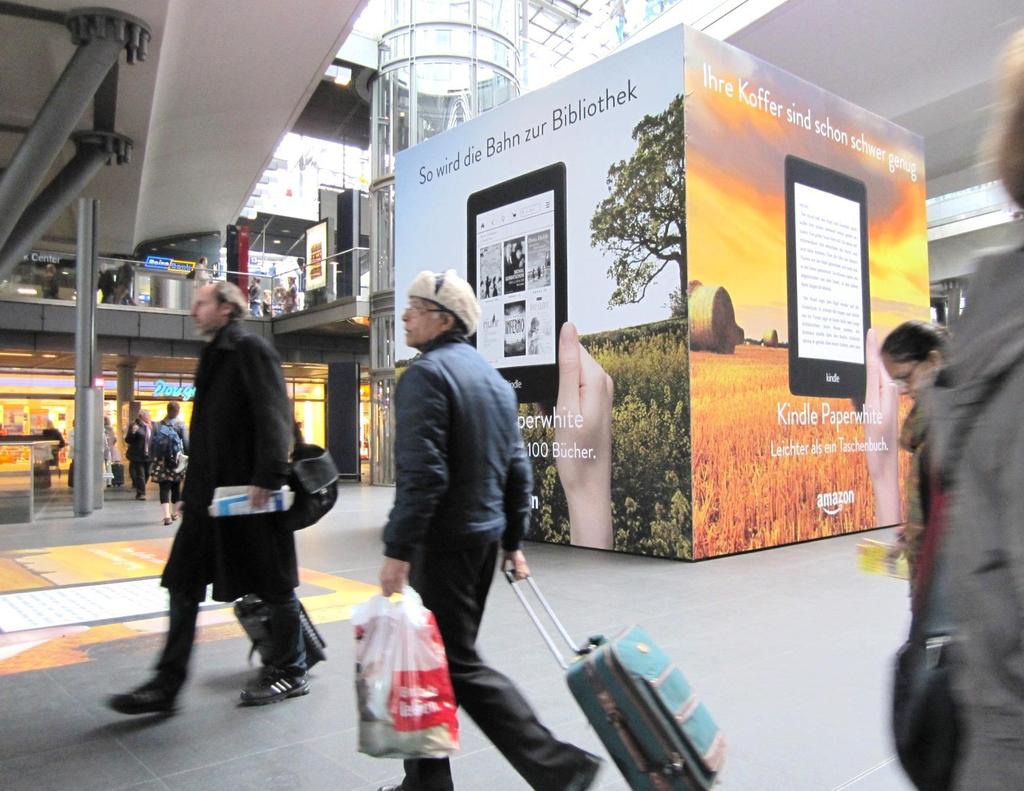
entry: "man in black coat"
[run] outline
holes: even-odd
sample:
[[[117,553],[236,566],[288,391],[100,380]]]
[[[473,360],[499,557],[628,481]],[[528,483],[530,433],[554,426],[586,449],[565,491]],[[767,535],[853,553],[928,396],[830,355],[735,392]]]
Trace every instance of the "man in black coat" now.
[[[153,428],[148,410],[141,409],[125,435],[126,453],[129,463],[130,477],[136,492],[135,500],[144,500],[146,483],[149,477],[150,467],[150,446]]]
[[[240,694],[244,705],[263,705],[309,692],[296,589],[298,576],[294,538],[278,512],[214,519],[207,511],[217,486],[247,485],[252,506],[265,506],[270,493],[284,484],[288,477],[293,418],[278,355],[264,340],[245,331],[240,320],[248,309],[245,298],[236,285],[220,280],[197,289],[191,313],[199,333],[210,339],[203,351],[195,379],[196,388],[190,430],[190,458],[180,503],[175,505],[184,515],[161,580],[170,594],[170,622],[166,644],[153,679],[133,691],[110,698],[109,705],[123,714],[173,712],[176,697],[184,682],[195,633],[197,612],[209,583],[213,585],[212,599],[229,602],[249,593],[257,593],[271,607],[270,628],[274,645],[261,671]]]
[[[444,274],[422,271],[409,288],[409,305],[402,315],[406,344],[422,352],[401,376],[396,394],[396,498],[384,533],[385,559],[379,575],[384,596],[401,592],[408,580],[434,615],[445,647],[456,700],[531,787],[540,791],[583,791],[593,784],[600,765],[599,758],[558,739],[540,722],[527,701],[509,679],[484,663],[476,648],[476,638],[498,558],[520,580],[530,573],[519,544],[531,517],[532,472],[518,425],[517,400],[511,387],[467,340],[475,332],[481,311],[471,286],[451,269]],[[452,791],[453,782],[448,759],[405,760],[405,777],[400,786],[384,786],[379,791]]]

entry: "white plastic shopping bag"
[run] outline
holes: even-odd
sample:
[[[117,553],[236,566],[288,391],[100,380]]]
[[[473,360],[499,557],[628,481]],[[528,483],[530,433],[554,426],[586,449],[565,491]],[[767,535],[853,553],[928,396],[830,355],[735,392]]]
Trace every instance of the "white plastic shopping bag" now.
[[[393,602],[379,594],[355,609],[353,619],[356,637],[356,687],[359,710],[359,752],[378,757],[403,758],[442,758],[459,749],[457,711],[442,640],[432,612],[424,608],[420,596],[411,588],[406,587],[401,601]]]

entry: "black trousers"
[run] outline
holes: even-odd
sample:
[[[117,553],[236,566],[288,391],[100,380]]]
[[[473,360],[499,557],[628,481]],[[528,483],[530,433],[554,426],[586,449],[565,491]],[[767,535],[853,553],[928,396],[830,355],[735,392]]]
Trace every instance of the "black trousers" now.
[[[186,680],[189,660],[195,637],[196,623],[200,601],[184,592],[170,591],[170,622],[164,649],[156,668],[159,681],[175,695]],[[270,627],[273,646],[272,659],[264,664],[280,669],[290,676],[300,676],[306,671],[306,657],[299,616],[299,602],[293,590],[285,594],[259,593],[260,597],[271,607]]]
[[[159,490],[159,499],[161,504],[168,503],[174,504],[180,500],[180,481],[158,480]]]
[[[583,751],[572,745],[559,741],[541,724],[527,701],[508,678],[485,664],[477,652],[475,644],[486,600],[494,575],[499,546],[495,543],[457,551],[420,553],[412,564],[410,583],[421,596],[426,607],[433,611],[445,646],[453,688],[457,702],[532,788],[541,791],[564,791],[585,760]],[[404,761],[403,791],[451,791],[454,787],[448,759],[420,759]]]
[[[149,462],[129,461],[129,472],[132,484],[138,494],[145,495],[146,482],[149,475]]]

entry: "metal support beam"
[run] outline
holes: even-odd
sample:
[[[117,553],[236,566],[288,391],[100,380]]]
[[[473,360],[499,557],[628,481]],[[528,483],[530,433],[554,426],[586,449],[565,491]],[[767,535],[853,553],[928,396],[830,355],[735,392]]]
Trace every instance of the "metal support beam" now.
[[[134,18],[110,10],[94,9],[71,14],[66,21],[77,48],[11,160],[0,181],[0,245],[6,244],[13,229],[39,188],[61,150],[118,58],[122,49],[127,49],[129,63],[144,57],[150,35],[148,26]]]
[[[99,442],[102,424],[102,412],[97,412],[95,378],[99,372],[95,322],[96,308],[96,242],[98,222],[98,200],[81,198],[79,202],[77,230],[76,275],[75,392],[75,438],[73,450],[75,469],[75,482],[73,498],[74,513],[77,517],[91,514],[95,507],[97,474],[96,465],[101,464],[102,452]]]
[[[0,15],[8,16],[12,16],[63,25],[65,21],[65,15],[58,11],[36,8],[17,3],[9,2],[0,2]]]
[[[94,98],[93,121],[93,129],[108,132],[114,132],[115,128],[119,74],[119,63],[116,61],[99,88]]]
[[[39,195],[24,212],[21,219],[11,233],[6,244],[0,250],[0,278],[6,277],[9,271],[31,250],[32,246],[53,224],[70,203],[77,198],[100,170],[114,158],[120,164],[130,160],[131,141],[120,135],[96,132],[81,132],[74,136],[78,149],[76,155]]]
[[[89,43],[77,50],[14,155],[0,183],[0,244],[6,243],[16,223],[39,188],[56,158],[93,98],[96,91],[120,53],[121,45],[116,40],[108,39]]]

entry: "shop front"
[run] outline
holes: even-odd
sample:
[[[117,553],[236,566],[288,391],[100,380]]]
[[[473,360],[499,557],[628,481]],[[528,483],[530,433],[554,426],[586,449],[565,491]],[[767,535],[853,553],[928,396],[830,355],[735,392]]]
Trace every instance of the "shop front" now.
[[[57,429],[66,440],[74,426],[75,411],[74,394],[74,373],[61,371],[22,371],[0,370],[0,432],[4,435],[40,435],[49,425]],[[146,374],[136,374],[132,400],[150,413],[153,419],[159,420],[165,415],[167,401],[180,402],[181,417],[188,423],[191,419],[195,388],[190,376]],[[312,378],[295,378],[286,376],[286,385],[293,404],[295,420],[300,424],[303,436],[307,442],[324,445],[326,420],[325,381]],[[104,375],[104,416],[112,426],[128,426],[132,405],[126,402],[120,405],[122,415],[118,415],[116,372],[106,371]],[[368,406],[360,405],[360,434],[364,436]],[[66,447],[61,454],[60,464],[65,467],[70,460]]]

